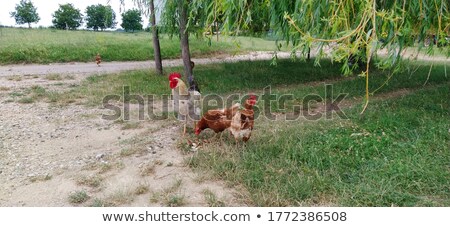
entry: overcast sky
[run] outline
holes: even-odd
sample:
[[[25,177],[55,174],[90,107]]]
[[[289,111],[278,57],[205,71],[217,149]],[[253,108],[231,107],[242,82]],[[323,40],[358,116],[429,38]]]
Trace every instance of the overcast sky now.
[[[52,25],[52,14],[58,9],[60,4],[72,3],[76,8],[80,10],[83,15],[85,15],[86,6],[100,4],[107,5],[108,0],[31,0],[36,8],[39,15],[41,19],[37,24],[32,24],[32,27],[44,26],[47,27]],[[10,12],[15,11],[16,4],[19,4],[20,0],[0,0],[0,25],[9,26],[20,26],[15,24],[15,19],[10,17]],[[110,4],[115,12],[116,16],[117,28],[119,28],[122,21],[121,14],[124,10],[124,6],[120,7],[120,0],[110,0]],[[125,0],[125,10],[136,8],[132,0]],[[143,15],[143,19],[144,29],[148,24],[148,19]],[[27,27],[27,25],[20,25],[23,27]],[[156,4],[160,1],[155,1],[155,6]],[[85,24],[84,22],[83,26],[84,28]]]

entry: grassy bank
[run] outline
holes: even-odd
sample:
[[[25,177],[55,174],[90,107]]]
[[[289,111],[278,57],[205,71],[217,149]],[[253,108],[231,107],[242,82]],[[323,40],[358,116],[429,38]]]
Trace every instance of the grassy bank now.
[[[154,57],[151,34],[143,32],[135,33],[104,32],[82,31],[71,31],[43,29],[0,28],[0,64],[31,63],[72,62],[85,62],[94,61],[94,56],[98,53],[100,53],[104,61],[140,61],[153,59]],[[193,57],[207,57],[213,55],[222,53],[229,54],[250,50],[272,50],[276,49],[275,42],[257,38],[240,37],[235,39],[228,37],[221,37],[218,43],[214,38],[210,44],[207,39],[198,39],[191,36],[190,43],[190,49]],[[175,37],[171,39],[163,34],[160,39],[161,45],[161,52],[163,59],[179,58],[181,54],[179,40]]]

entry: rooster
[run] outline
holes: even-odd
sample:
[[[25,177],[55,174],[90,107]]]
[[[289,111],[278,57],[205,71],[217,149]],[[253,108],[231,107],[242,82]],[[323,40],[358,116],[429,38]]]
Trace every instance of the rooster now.
[[[98,52],[95,58],[96,63],[99,67],[101,62],[101,60],[102,62],[100,54]]]
[[[234,137],[237,145],[240,139],[242,139],[246,143],[249,139],[251,135],[253,129],[254,123],[254,112],[253,107],[256,103],[256,96],[254,95],[250,95],[250,96],[245,102],[244,107],[242,110],[238,110],[234,116],[233,116],[229,129],[231,133]]]
[[[201,112],[200,106],[201,106],[199,102],[201,98],[200,92],[196,90],[188,90],[186,85],[181,79],[181,74],[177,73],[171,73],[169,76],[169,85],[172,90],[172,95],[174,102],[174,110],[177,114],[178,120],[183,120],[185,121],[183,129],[183,136],[186,132],[186,127],[189,119],[194,118],[194,128],[196,128],[196,124],[195,120],[199,120]]]
[[[240,107],[240,103],[235,103],[232,107],[223,109],[219,109],[209,110],[204,114],[198,123],[196,128],[195,129],[195,134],[198,135],[204,130],[208,128],[212,129],[215,133],[219,133],[225,130],[230,127],[231,123],[233,117],[239,109]]]

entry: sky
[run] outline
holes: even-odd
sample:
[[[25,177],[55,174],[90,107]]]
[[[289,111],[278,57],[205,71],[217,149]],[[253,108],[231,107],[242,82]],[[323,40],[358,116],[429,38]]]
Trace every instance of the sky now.
[[[30,24],[34,27],[42,26],[47,27],[52,25],[52,14],[58,9],[60,4],[72,3],[76,8],[80,10],[84,16],[87,6],[100,4],[107,5],[108,0],[31,0],[34,5],[37,9],[37,13],[38,13],[41,19],[38,23]],[[27,25],[16,25],[14,18],[10,17],[10,12],[15,11],[16,4],[19,4],[20,0],[0,0],[0,25],[8,26],[27,27]],[[125,6],[120,6],[120,0],[110,0],[110,4],[116,14],[116,21],[117,23],[116,28],[120,28],[120,24],[122,23],[121,14],[124,10],[128,10],[133,8],[137,8],[134,4],[132,0],[125,0]],[[143,15],[143,22],[144,28],[148,26],[148,18]],[[155,7],[158,7],[158,3],[156,3],[160,1],[155,1]],[[82,28],[85,28],[85,22],[82,26]]]

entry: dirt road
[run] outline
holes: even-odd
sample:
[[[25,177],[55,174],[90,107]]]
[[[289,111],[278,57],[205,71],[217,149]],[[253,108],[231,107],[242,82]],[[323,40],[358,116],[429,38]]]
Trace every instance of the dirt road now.
[[[112,73],[129,70],[154,68],[155,66],[154,61],[141,61],[137,62],[103,62],[99,68],[94,62],[84,63],[74,62],[76,63],[54,63],[47,65],[36,65],[32,64],[28,65],[14,65],[0,66],[0,77],[10,76],[25,75],[31,76],[34,75],[61,74],[82,74],[89,75],[93,74]],[[272,52],[253,52],[245,55],[225,56],[217,56],[213,58],[192,59],[197,64],[206,64],[222,62],[232,62],[244,60],[267,60],[272,58]],[[178,59],[172,60],[163,60],[163,67],[182,66],[182,60]],[[278,54],[279,58],[289,58],[289,53],[282,52]]]
[[[26,75],[30,76],[37,75],[60,74],[72,74],[87,75],[109,73],[114,73],[122,71],[140,69],[147,69],[155,67],[154,61],[142,61],[134,62],[102,62],[99,68],[94,62],[84,63],[77,62],[71,63],[54,63],[47,65],[37,65],[33,64],[27,65],[12,65],[0,66],[0,77],[4,77],[22,75],[22,76]],[[270,51],[260,51],[256,52],[252,52],[247,54],[231,56],[217,56],[213,58],[192,59],[197,64],[207,64],[223,62],[233,62],[247,60],[251,61],[258,60],[270,60],[273,56],[274,52]],[[416,60],[435,61],[442,62],[450,62],[450,59],[442,56],[430,56],[423,54],[416,55],[412,52],[406,52],[403,58],[413,58]],[[181,66],[183,62],[179,59],[172,60],[163,60],[163,67]],[[278,58],[283,59],[291,57],[289,52],[277,52]],[[388,54],[383,50],[378,53],[382,56]],[[317,54],[312,51],[311,56],[315,56]]]

